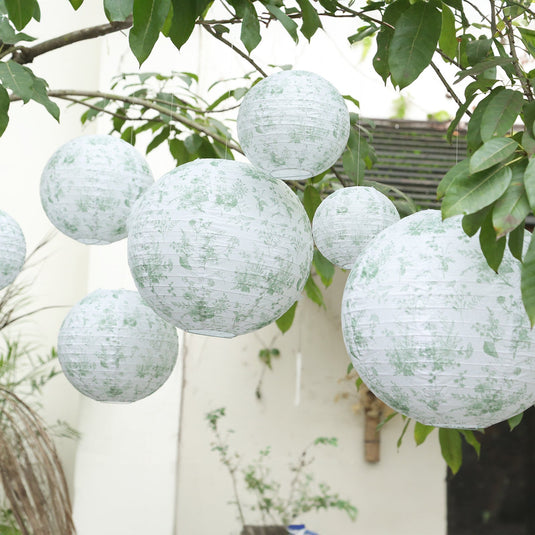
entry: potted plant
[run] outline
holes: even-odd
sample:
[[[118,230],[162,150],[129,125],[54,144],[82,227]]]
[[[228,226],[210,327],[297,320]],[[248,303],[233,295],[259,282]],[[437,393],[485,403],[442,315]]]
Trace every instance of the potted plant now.
[[[223,433],[219,426],[220,419],[225,416],[225,408],[220,408],[206,414],[206,418],[213,435],[212,450],[218,453],[219,459],[230,475],[238,517],[242,526],[241,535],[286,535],[290,534],[303,535],[317,535],[306,530],[304,525],[289,525],[306,512],[335,509],[346,513],[354,521],[358,510],[349,501],[340,497],[338,493],[332,491],[329,485],[323,482],[317,483],[309,467],[313,462],[312,451],[319,446],[337,446],[337,438],[319,437],[303,449],[299,454],[296,461],[289,466],[293,475],[286,493],[282,492],[281,484],[274,478],[267,463],[271,452],[270,447],[263,448],[254,462],[244,465],[241,454],[229,451],[228,434]],[[261,525],[247,524],[245,511],[246,507],[256,512],[261,517]],[[240,486],[248,492],[253,504],[248,506],[240,499]]]

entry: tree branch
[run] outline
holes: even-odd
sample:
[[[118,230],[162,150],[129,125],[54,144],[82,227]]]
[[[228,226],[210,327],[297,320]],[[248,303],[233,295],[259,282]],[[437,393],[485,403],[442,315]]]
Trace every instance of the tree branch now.
[[[446,88],[451,97],[452,97],[457,104],[458,106],[462,106],[464,104],[462,102],[455,92],[451,86],[442,74],[440,70],[434,62],[429,63],[443,84]]]
[[[63,99],[72,101],[72,97],[82,97],[106,99],[115,101],[124,102],[154,110],[170,117],[177,122],[191,129],[204,134],[216,141],[224,145],[229,149],[243,154],[241,148],[230,140],[216,133],[209,128],[194,121],[161,105],[157,104],[150,100],[131,96],[125,96],[116,94],[97,91],[81,90],[67,89],[69,90],[48,90],[48,97]],[[21,100],[19,96],[11,95],[10,100],[15,101]],[[80,103],[87,106],[85,102]]]
[[[20,64],[30,63],[38,56],[74,43],[95,38],[119,31],[128,28],[132,25],[132,17],[128,17],[125,21],[119,22],[110,22],[110,23],[77,30],[51,39],[30,47],[20,46],[15,48],[12,52],[12,60]]]
[[[263,77],[267,77],[267,73],[249,56],[239,49],[233,44],[211,28],[211,26],[207,24],[202,24],[202,27],[211,35],[229,47],[235,52],[251,64]]]
[[[511,56],[513,59],[513,65],[523,90],[525,96],[528,101],[533,101],[534,99],[530,83],[522,69],[520,65],[519,59],[516,50],[516,44],[515,46],[513,27],[510,18],[506,16],[504,18]]]

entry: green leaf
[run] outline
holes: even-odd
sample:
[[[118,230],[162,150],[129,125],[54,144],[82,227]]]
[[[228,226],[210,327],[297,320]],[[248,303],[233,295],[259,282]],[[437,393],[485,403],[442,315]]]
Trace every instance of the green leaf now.
[[[133,25],[129,34],[129,44],[140,65],[147,59],[155,44],[159,36],[160,30],[164,23],[171,5],[171,0],[134,0],[133,9]]]
[[[510,138],[500,137],[490,139],[483,144],[472,156],[470,159],[469,172],[472,174],[485,170],[505,160],[514,153],[518,146],[517,142]]]
[[[442,20],[441,31],[439,39],[439,47],[445,54],[451,58],[455,58],[457,51],[458,43],[456,35],[455,22],[455,18],[453,13],[449,7],[443,3],[442,8]]]
[[[446,4],[447,4],[457,10],[462,12],[463,11],[462,0],[444,0],[443,3]]]
[[[535,324],[535,240],[534,238],[535,234],[532,235],[529,246],[525,254],[521,270],[521,290],[524,307],[530,320],[532,329]]]
[[[480,38],[467,42],[466,49],[467,58],[471,66],[473,66],[484,59],[490,52],[492,43],[492,39]]]
[[[510,431],[513,431],[521,422],[523,418],[524,413],[522,412],[508,419],[508,423],[509,425]]]
[[[13,45],[21,41],[34,41],[35,38],[25,33],[21,32],[17,33],[11,25],[8,18],[4,18],[0,16],[0,40],[1,42]]]
[[[104,0],[104,8],[106,16],[110,22],[117,21],[123,21],[127,19],[133,12],[133,8],[134,0]]]
[[[428,436],[436,427],[425,425],[419,422],[415,422],[414,431],[414,438],[417,445],[421,445],[425,441]]]
[[[528,28],[517,27],[520,34],[523,42],[531,55],[535,57],[535,31]]]
[[[82,5],[84,0],[69,0],[70,3],[75,10],[76,10]]]
[[[505,192],[496,202],[492,214],[493,225],[498,238],[506,235],[522,224],[530,211],[530,207],[524,186],[523,179],[526,164],[525,159],[513,166],[512,170],[513,174],[511,182],[508,188]]]
[[[309,299],[320,306],[324,306],[324,301],[322,293],[320,289],[316,283],[311,275],[310,275],[305,285],[304,289]]]
[[[28,23],[32,19],[35,9],[36,0],[5,0],[5,4],[10,19],[13,23],[17,30],[23,29]]]
[[[496,233],[493,227],[492,212],[489,212],[482,225],[479,237],[480,246],[488,265],[496,272],[497,272],[503,258],[506,242],[505,236],[497,239]]]
[[[185,146],[183,141],[176,138],[168,140],[169,151],[175,160],[178,166],[188,162],[192,161],[196,158],[190,154],[187,150]]]
[[[462,463],[462,440],[459,431],[454,429],[439,428],[439,441],[440,443],[442,456],[451,470],[453,474],[457,473]]]
[[[0,85],[0,136],[2,135],[7,127],[9,120],[8,112],[10,103],[10,99],[8,93],[4,87]]]
[[[275,6],[270,4],[266,4],[265,6],[268,11],[278,20],[296,43],[298,42],[298,36],[297,32],[298,26],[296,22],[282,11],[282,10]]]
[[[328,12],[335,13],[337,9],[337,1],[335,0],[318,0],[321,6],[325,8]]]
[[[0,62],[0,81],[6,89],[12,90],[14,94],[18,96],[26,103],[32,98],[34,78],[35,78],[30,70],[11,60],[4,62]]]
[[[240,38],[250,54],[257,46],[261,42],[260,25],[255,7],[249,0],[244,3],[244,14],[242,22]]]
[[[482,143],[481,134],[481,123],[485,114],[488,105],[493,96],[504,89],[501,87],[494,90],[490,94],[480,101],[474,110],[468,123],[467,134],[467,145],[469,150],[472,151],[476,150]]]
[[[318,14],[315,8],[311,4],[308,0],[296,0],[300,7],[302,13],[303,23],[300,30],[303,35],[310,41],[311,38],[322,25]]]
[[[48,86],[45,80],[34,76],[29,69],[26,68],[31,74],[34,77],[33,84],[31,99],[45,107],[45,108],[59,123],[60,116],[60,112],[59,108],[56,103],[55,103],[49,99],[47,91]]]
[[[146,150],[146,154],[148,154],[166,140],[167,140],[170,134],[170,129],[167,125],[161,129],[161,130],[150,142],[147,146]]]
[[[442,203],[442,215],[444,219],[455,215],[473,213],[489,205],[501,196],[507,188],[512,178],[512,170],[508,167],[496,166],[487,170],[469,176],[465,179],[459,179],[452,183],[445,196]]]
[[[510,233],[508,239],[508,247],[512,255],[517,259],[522,262],[523,251],[524,245],[524,228],[525,222],[524,222]]]
[[[446,174],[442,179],[437,188],[437,201],[444,197],[448,191],[452,184],[453,184],[457,181],[466,179],[469,175],[469,159],[464,159],[452,167]]]
[[[488,206],[472,214],[465,215],[462,220],[462,226],[463,230],[467,235],[471,237],[475,235],[481,227],[486,218],[491,206]]]
[[[532,210],[535,210],[535,158],[530,158],[524,172],[524,178],[523,176],[524,185],[528,199],[530,205]]]
[[[202,15],[206,8],[209,4],[211,0],[172,0],[173,12],[173,17],[171,27],[169,31],[169,36],[175,46],[179,49],[186,43],[194,29],[197,18]]]
[[[468,76],[476,76],[483,73],[488,70],[498,66],[504,66],[513,64],[513,59],[509,57],[493,57],[485,60],[470,68],[462,70],[457,73],[457,78],[454,83],[457,83],[463,79]]]
[[[320,277],[325,287],[328,287],[332,283],[335,272],[335,266],[326,258],[322,254],[319,250],[315,249],[314,251],[313,262],[314,267],[317,273]]]
[[[280,330],[283,334],[289,330],[293,323],[296,309],[298,302],[296,301],[285,313],[276,320],[276,324]]]
[[[481,137],[484,142],[495,136],[500,137],[505,135],[512,127],[515,121],[522,109],[523,101],[523,97],[522,93],[512,90],[506,89],[499,92],[491,98],[484,112],[481,123]]]
[[[463,436],[467,443],[473,447],[479,459],[480,454],[481,446],[481,445],[474,433],[474,432],[470,430],[460,429],[459,431]]]
[[[321,197],[317,189],[311,185],[307,185],[304,190],[303,203],[305,209],[310,220],[312,221],[316,210],[321,202]]]
[[[347,176],[357,185],[359,185],[364,177],[365,167],[365,157],[369,151],[369,147],[364,137],[355,132],[355,130],[351,129],[348,140],[346,149],[343,154],[342,159],[343,168]]]
[[[378,28],[375,24],[371,24],[364,26],[360,27],[356,33],[351,35],[347,38],[350,44],[352,45],[376,33]]]
[[[389,50],[389,63],[392,79],[401,89],[412,83],[430,63],[436,48],[441,32],[442,17],[434,2],[419,2],[410,6],[398,19]]]
[[[399,18],[410,6],[409,0],[400,0],[388,5],[385,10],[382,19],[384,23],[379,30],[376,40],[377,52],[373,59],[373,65],[375,70],[382,78],[385,83],[390,75],[389,60],[389,51],[394,31],[390,26],[395,27]]]
[[[407,419],[403,428],[400,436],[398,439],[397,443],[397,447],[398,449],[401,447],[403,439],[405,435],[409,425],[411,421],[411,419],[404,416],[403,417]]]

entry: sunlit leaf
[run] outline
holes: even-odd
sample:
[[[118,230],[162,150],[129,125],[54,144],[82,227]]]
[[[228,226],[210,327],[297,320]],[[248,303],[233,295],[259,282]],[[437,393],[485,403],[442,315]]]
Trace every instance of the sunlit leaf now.
[[[518,144],[512,138],[499,137],[490,139],[487,141],[471,156],[469,170],[471,174],[487,169],[505,160],[514,153],[518,146]]]
[[[421,445],[425,441],[428,436],[436,427],[425,425],[419,422],[415,422],[414,431],[414,438],[417,445]]]

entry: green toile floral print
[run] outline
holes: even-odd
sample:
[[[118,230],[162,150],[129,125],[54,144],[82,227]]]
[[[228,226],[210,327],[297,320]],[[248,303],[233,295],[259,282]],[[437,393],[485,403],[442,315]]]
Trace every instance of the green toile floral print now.
[[[216,336],[231,337],[255,330],[276,320],[298,299],[309,275],[313,248],[310,224],[302,204],[286,184],[271,178],[249,164],[227,160],[201,159],[181,166],[164,175],[137,201],[129,220],[128,257],[130,268],[139,291],[147,303],[167,321],[186,331]]]
[[[331,83],[316,74],[308,71],[291,70],[276,73],[266,78],[254,86],[246,95],[240,107],[237,124],[239,141],[246,156],[253,164],[274,177],[286,180],[303,179],[318,175],[333,165],[343,152],[348,139],[350,126],[349,115],[344,99]]]
[[[12,283],[20,272],[24,263],[26,255],[26,242],[22,230],[16,221],[7,213],[0,211],[0,290]]]
[[[44,210],[55,227],[68,236],[84,244],[108,244],[126,237],[126,222],[132,206],[143,191],[153,184],[154,180],[147,163],[140,153],[128,143],[115,137],[103,135],[89,135],[76,138],[66,143],[53,154],[43,170],[40,187],[41,201]]]
[[[133,402],[146,397],[156,391],[167,380],[175,365],[178,354],[178,338],[176,330],[157,315],[141,298],[138,292],[126,290],[100,290],[93,291],[70,310],[63,323],[58,336],[58,356],[63,372],[72,385],[83,394],[98,401],[115,402]]]
[[[520,292],[520,264],[507,250],[498,275],[489,267],[480,250],[477,237],[469,238],[461,229],[461,216],[442,221],[440,211],[426,210],[410,216],[384,230],[372,241],[357,261],[348,278],[342,304],[342,325],[345,344],[354,366],[363,380],[377,396],[398,411],[427,425],[458,428],[483,428],[511,417],[530,407],[535,401],[535,335],[524,312]]]
[[[387,227],[399,221],[400,217],[393,203],[384,195],[372,187],[356,186],[337,190],[323,201],[315,212],[313,223],[313,235],[316,245],[322,254],[334,264],[344,269],[351,269],[359,255],[364,251],[366,246],[370,240]]]

